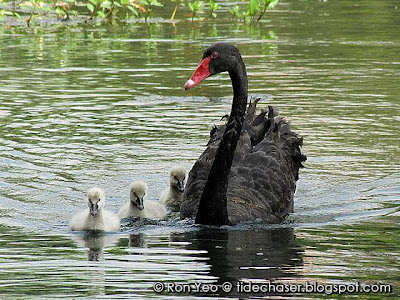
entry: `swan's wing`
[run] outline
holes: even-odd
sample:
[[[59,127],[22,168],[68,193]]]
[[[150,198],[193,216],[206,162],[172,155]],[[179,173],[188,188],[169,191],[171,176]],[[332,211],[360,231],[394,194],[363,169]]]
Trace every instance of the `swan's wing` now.
[[[260,219],[265,222],[279,222],[289,213],[293,211],[293,197],[298,177],[298,171],[306,157],[301,154],[302,139],[290,130],[289,124],[283,119],[275,116],[274,109],[270,106],[268,112],[263,111],[256,117],[254,113],[257,102],[249,106],[239,141],[235,152],[232,166],[228,181],[227,197],[228,201],[228,214],[230,221],[234,224],[239,222]],[[206,149],[196,162],[189,174],[189,178],[184,195],[184,201],[181,206],[181,218],[195,217],[201,195],[203,190],[220,141],[225,128],[223,125],[212,130],[211,137]]]
[[[235,163],[232,167],[228,183],[227,197],[228,201],[228,214],[230,221],[234,224],[239,222],[260,219],[265,222],[275,223],[280,222],[290,213],[293,212],[293,200],[299,169],[306,158],[301,152],[302,139],[295,133],[291,131],[288,123],[283,119],[279,117],[275,117],[272,108],[270,107],[268,117],[265,121],[266,128],[261,130],[266,131],[261,141],[255,144],[250,151],[245,153],[242,161]]]

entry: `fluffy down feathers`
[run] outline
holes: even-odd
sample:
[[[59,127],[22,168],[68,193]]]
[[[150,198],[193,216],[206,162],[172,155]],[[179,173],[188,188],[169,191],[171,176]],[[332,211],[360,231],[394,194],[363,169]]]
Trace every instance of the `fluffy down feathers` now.
[[[134,181],[130,187],[130,200],[122,206],[120,210],[118,215],[120,218],[131,217],[147,218],[162,219],[167,215],[167,211],[164,205],[163,205],[157,201],[147,200],[147,192],[148,188],[146,183],[142,181]]]
[[[70,222],[69,228],[73,231],[105,231],[109,232],[114,231],[119,231],[120,227],[120,224],[118,216],[112,212],[108,211],[104,209],[105,203],[105,194],[103,190],[99,188],[95,187],[88,190],[88,195],[86,200],[89,207],[73,216]]]

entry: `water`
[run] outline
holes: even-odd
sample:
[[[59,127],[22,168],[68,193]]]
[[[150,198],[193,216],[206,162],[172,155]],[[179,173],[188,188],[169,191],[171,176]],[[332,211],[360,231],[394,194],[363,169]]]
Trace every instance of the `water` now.
[[[211,284],[227,282],[233,284],[232,292],[191,292],[189,297],[211,296],[249,296],[239,291],[237,284],[259,283],[300,284],[311,282],[327,286],[331,284],[391,284],[394,290],[391,294],[357,294],[362,298],[399,297],[399,224],[400,180],[398,120],[400,115],[399,94],[399,38],[400,12],[395,1],[287,1],[282,3],[260,24],[232,22],[226,9],[215,23],[182,21],[174,26],[168,23],[130,24],[113,26],[97,24],[73,24],[43,25],[30,28],[4,26],[0,28],[0,294],[2,298],[131,298],[189,298],[188,294],[172,291],[156,294],[151,286],[156,282],[181,284],[177,288],[199,282]],[[225,74],[208,79],[193,90],[183,92],[183,85],[193,72],[204,48],[215,41],[229,41],[239,47],[247,65],[250,95],[263,97],[262,106],[274,104],[304,138],[304,151],[308,157],[306,168],[302,170],[295,200],[295,212],[284,225],[274,226],[245,225],[217,230],[201,228],[184,222],[142,223],[124,227],[121,233],[102,236],[88,236],[68,232],[68,221],[73,213],[83,208],[85,193],[93,185],[102,186],[107,192],[107,208],[115,211],[127,200],[129,183],[136,179],[146,180],[150,186],[150,198],[156,199],[168,181],[168,169],[177,162],[189,168],[204,149],[210,129],[230,108],[231,90],[229,78]],[[295,298],[324,297],[324,294],[290,293]]]

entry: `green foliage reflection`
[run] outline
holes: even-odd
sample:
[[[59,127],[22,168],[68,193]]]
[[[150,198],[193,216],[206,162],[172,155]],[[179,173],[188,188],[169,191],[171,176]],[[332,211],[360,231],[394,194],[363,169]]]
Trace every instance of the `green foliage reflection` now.
[[[36,20],[46,20],[55,18],[59,21],[64,21],[73,19],[79,21],[87,21],[95,19],[105,21],[115,20],[122,21],[127,20],[148,21],[149,18],[156,18],[158,21],[163,11],[155,8],[163,8],[169,4],[158,0],[19,0],[0,0],[0,22],[12,21],[13,19],[24,20],[28,27]],[[253,0],[232,6],[229,1],[219,2],[212,0],[207,1],[193,0],[169,0],[174,3],[171,18],[172,21],[178,16],[184,18],[190,13],[190,20],[203,20],[206,18],[216,18],[219,10],[224,7],[227,12],[229,10],[234,18],[245,20],[247,19],[259,21],[265,14],[267,10],[276,6],[279,0]]]

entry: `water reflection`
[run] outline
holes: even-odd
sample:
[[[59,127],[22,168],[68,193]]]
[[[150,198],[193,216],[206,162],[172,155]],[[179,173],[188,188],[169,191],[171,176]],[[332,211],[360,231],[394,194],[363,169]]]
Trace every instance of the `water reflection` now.
[[[101,232],[92,231],[90,232],[86,232],[75,234],[72,237],[74,241],[76,241],[79,247],[87,248],[87,253],[88,261],[99,261],[104,260],[104,248],[110,247],[117,243],[120,237],[118,234],[108,234]]]
[[[145,235],[144,233],[140,233],[136,234],[129,234],[129,240],[128,247],[133,248],[147,248],[147,244],[146,240]]]
[[[248,230],[216,229],[203,229],[181,233],[173,233],[170,237],[172,242],[180,242],[191,241],[185,249],[201,251],[203,257],[208,258],[207,262],[210,266],[209,276],[216,277],[219,283],[230,282],[234,284],[240,281],[246,281],[261,282],[270,279],[276,279],[288,277],[296,277],[298,271],[303,264],[303,248],[297,243],[295,233],[293,228],[276,228],[274,229]]]

